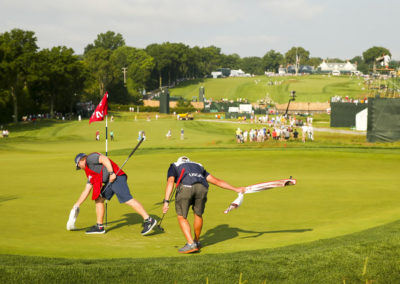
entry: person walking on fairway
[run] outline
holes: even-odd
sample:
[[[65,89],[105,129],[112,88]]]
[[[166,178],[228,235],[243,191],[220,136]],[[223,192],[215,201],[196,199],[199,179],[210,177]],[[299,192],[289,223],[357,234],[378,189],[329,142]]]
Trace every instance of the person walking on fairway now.
[[[144,221],[143,226],[142,235],[148,234],[154,227],[157,223],[157,221],[148,215],[148,214],[140,203],[136,200],[132,198],[127,182],[127,175],[119,168],[117,164],[107,157],[99,153],[92,153],[88,155],[79,152],[75,158],[76,171],[80,169],[84,170],[88,179],[85,187],[74,207],[79,208],[89,195],[90,192],[93,188],[92,196],[92,200],[94,200],[96,205],[97,224],[86,231],[86,234],[101,234],[105,233],[105,229],[103,225],[104,211],[104,204],[105,200],[110,200],[116,193],[119,202],[127,204],[143,217]],[[112,183],[107,187],[105,185],[109,183]],[[102,187],[103,183],[106,184]]]
[[[179,178],[184,168],[184,171],[179,185],[176,190],[175,203],[175,207],[179,225],[187,241],[186,245],[179,249],[179,253],[189,253],[197,251],[202,247],[199,240],[203,224],[203,215],[207,198],[209,182],[219,187],[237,192],[245,192],[245,187],[235,187],[226,182],[215,177],[207,172],[201,164],[189,160],[188,157],[182,156],[176,162],[171,164],[168,170],[167,179],[167,184],[165,190],[165,196],[163,202],[163,214],[167,213],[169,206],[169,201],[173,188],[174,184]],[[194,212],[194,239],[192,236],[190,224],[187,219],[188,212],[191,205]]]

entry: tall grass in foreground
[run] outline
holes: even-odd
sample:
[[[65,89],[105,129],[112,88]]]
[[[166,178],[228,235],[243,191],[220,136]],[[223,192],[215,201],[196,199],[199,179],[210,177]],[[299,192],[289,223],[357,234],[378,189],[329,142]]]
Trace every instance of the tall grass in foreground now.
[[[347,236],[280,248],[213,255],[189,255],[177,258],[130,259],[83,260],[1,255],[0,260],[0,283],[207,283],[211,284],[216,283],[400,283],[400,239],[399,235],[400,227],[400,220],[392,223]]]

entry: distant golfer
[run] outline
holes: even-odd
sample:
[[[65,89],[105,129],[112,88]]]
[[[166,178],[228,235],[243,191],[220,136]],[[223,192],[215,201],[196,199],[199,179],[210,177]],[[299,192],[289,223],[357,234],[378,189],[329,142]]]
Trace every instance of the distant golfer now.
[[[173,189],[174,184],[178,179],[183,168],[185,170],[180,183],[176,191],[175,202],[175,207],[179,224],[187,242],[183,247],[178,250],[181,253],[189,253],[197,251],[202,247],[199,241],[203,223],[202,215],[203,215],[207,198],[209,183],[211,183],[222,188],[238,192],[245,192],[245,187],[235,187],[222,180],[218,179],[207,172],[201,164],[190,161],[188,157],[183,156],[178,159],[177,162],[171,164],[168,170],[163,209],[164,214],[168,211],[169,207],[168,201]],[[188,212],[191,205],[194,212],[194,238],[192,237],[190,224],[187,219]]]
[[[104,203],[106,199],[109,200],[116,194],[120,203],[125,203],[131,207],[144,218],[143,230],[140,234],[145,235],[149,233],[157,223],[157,221],[149,216],[141,204],[136,200],[132,198],[127,182],[127,175],[110,159],[99,153],[92,153],[88,155],[80,152],[75,158],[76,170],[83,169],[88,177],[87,183],[80,197],[74,206],[78,208],[86,199],[93,187],[92,199],[95,200],[96,206],[97,224],[86,231],[86,234],[101,234],[105,233],[105,229],[103,225],[104,209]],[[106,188],[105,184],[102,188],[103,183],[111,183],[111,185]]]

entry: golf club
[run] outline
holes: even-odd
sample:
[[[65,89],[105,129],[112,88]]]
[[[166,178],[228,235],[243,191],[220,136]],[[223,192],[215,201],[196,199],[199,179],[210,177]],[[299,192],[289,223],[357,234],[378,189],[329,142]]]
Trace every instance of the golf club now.
[[[141,139],[136,146],[129,155],[128,157],[116,173],[115,173],[117,177],[120,171],[130,158],[135,152],[139,147],[144,140],[144,138],[141,138]],[[108,222],[107,217],[107,213],[108,211],[107,204],[106,202],[105,215],[105,225],[106,227]],[[100,195],[103,197],[102,193],[111,185],[111,183],[107,183],[107,184],[101,192]]]
[[[185,171],[185,169],[183,168],[177,182],[175,187],[174,187],[173,191],[168,200],[168,204],[169,203],[174,195],[175,192],[177,187],[178,187],[180,183],[182,178]],[[164,230],[161,226],[161,224],[166,214],[167,213],[163,213],[163,215],[160,221],[157,226],[161,231],[165,231]]]

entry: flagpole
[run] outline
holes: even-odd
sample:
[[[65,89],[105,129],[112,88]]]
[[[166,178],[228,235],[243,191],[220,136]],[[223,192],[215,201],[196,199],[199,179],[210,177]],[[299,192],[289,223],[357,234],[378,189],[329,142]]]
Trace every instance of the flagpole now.
[[[106,92],[98,106],[97,106],[90,119],[89,120],[89,124],[92,122],[105,120],[104,119],[104,114],[106,117],[106,134],[105,132],[106,140],[106,149],[105,154],[107,157],[108,153],[108,115],[107,117],[108,109],[108,93]],[[107,201],[106,199],[105,213],[106,223],[106,227],[107,225]]]
[[[105,138],[106,143],[105,141],[106,145],[105,143],[106,149],[106,157],[108,154],[108,115],[106,115],[106,123],[105,134],[106,140]],[[106,200],[105,203],[105,224],[106,228],[108,224],[107,212],[108,214],[108,200]]]
[[[106,139],[105,142],[105,146],[106,150],[105,151],[107,157],[108,154],[108,118],[107,120],[108,116],[107,114],[106,116],[106,122],[105,135]]]

